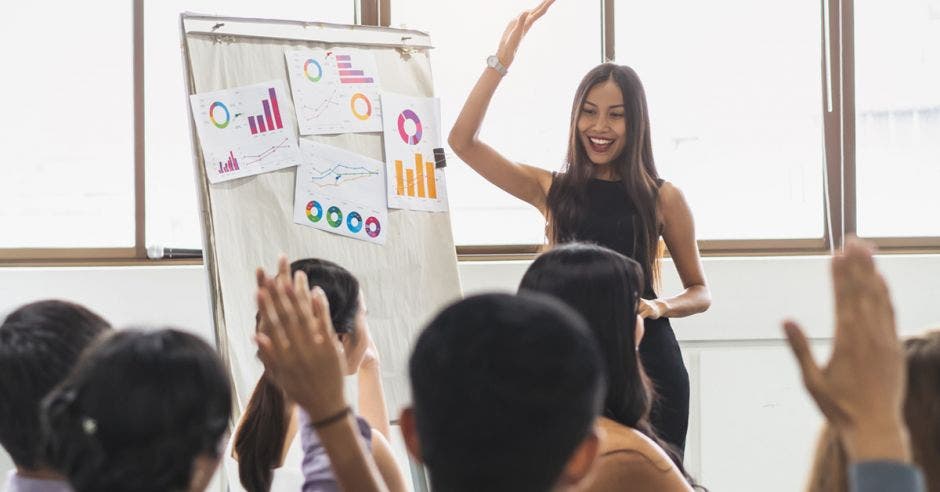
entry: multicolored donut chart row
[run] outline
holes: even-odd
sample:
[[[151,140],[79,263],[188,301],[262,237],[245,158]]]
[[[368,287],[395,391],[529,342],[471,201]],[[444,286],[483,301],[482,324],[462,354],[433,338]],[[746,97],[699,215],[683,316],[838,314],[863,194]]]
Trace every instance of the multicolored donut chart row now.
[[[323,207],[318,201],[312,200],[306,206],[306,215],[309,220],[314,223],[318,223],[325,218],[330,227],[334,228],[338,228],[342,226],[344,222],[344,213],[338,206],[331,206],[327,209],[325,215]],[[360,233],[364,229],[366,234],[371,238],[375,238],[379,236],[381,232],[381,225],[377,217],[371,216],[364,220],[359,212],[353,211],[345,215],[345,224],[347,229],[354,234]]]

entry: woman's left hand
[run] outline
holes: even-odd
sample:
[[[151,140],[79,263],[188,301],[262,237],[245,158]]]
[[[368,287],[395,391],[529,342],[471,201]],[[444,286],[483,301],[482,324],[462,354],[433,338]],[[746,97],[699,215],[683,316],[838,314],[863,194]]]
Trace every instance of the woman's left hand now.
[[[640,299],[640,304],[638,314],[645,319],[658,319],[664,317],[668,306],[663,301],[656,299],[654,300]]]

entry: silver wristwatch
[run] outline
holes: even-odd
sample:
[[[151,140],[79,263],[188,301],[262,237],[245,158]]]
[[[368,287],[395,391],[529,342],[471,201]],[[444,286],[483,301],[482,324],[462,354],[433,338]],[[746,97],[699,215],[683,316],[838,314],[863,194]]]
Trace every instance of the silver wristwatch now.
[[[500,61],[496,55],[491,55],[486,59],[486,63],[488,67],[492,68],[498,72],[501,76],[505,76],[507,74],[507,70]]]

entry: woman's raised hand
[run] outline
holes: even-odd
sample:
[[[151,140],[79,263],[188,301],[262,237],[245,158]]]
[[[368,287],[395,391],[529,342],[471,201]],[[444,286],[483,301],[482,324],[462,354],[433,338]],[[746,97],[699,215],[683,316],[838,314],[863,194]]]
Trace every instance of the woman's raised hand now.
[[[521,41],[524,36],[535,22],[546,13],[555,0],[543,0],[536,8],[522,12],[521,14],[510,22],[503,34],[497,53],[500,63],[507,69],[512,63]]]

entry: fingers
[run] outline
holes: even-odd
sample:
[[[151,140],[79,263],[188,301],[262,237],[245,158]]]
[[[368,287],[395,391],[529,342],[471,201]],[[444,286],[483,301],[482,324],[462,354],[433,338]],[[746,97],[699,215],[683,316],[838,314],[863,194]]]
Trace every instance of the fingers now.
[[[265,288],[258,291],[257,298],[258,308],[264,322],[268,328],[268,332],[263,335],[272,342],[271,345],[275,353],[284,351],[290,345],[283,331],[284,329],[268,289]]]
[[[329,302],[323,290],[319,287],[315,287],[311,293],[311,304],[312,312],[317,321],[315,324],[319,335],[327,340],[332,340],[336,335],[330,315]]]
[[[512,28],[509,35],[509,44],[514,47],[518,46],[526,30],[526,22],[530,14],[528,11],[521,13]]]
[[[801,371],[805,385],[811,394],[815,395],[821,385],[821,381],[822,371],[816,363],[811,351],[809,343],[803,331],[797,323],[790,320],[784,322],[783,328],[787,338],[788,343],[797,361]]]
[[[278,272],[277,277],[290,279],[290,265],[286,255],[280,254],[278,260]]]
[[[546,13],[555,0],[544,0],[541,4],[533,10],[526,21],[524,31],[527,32],[536,21]]]

